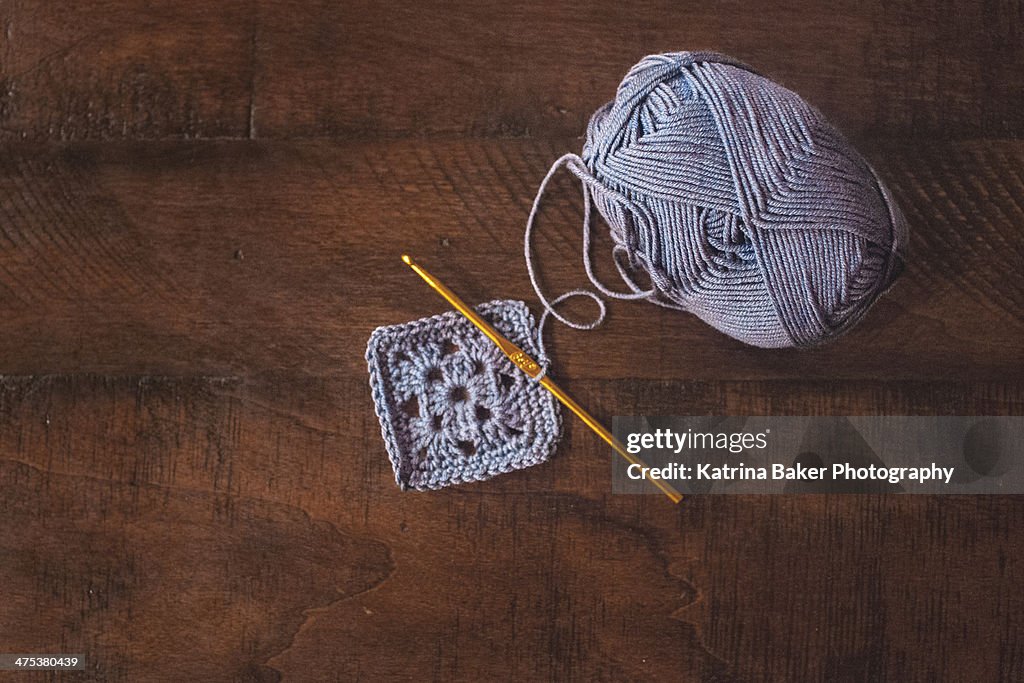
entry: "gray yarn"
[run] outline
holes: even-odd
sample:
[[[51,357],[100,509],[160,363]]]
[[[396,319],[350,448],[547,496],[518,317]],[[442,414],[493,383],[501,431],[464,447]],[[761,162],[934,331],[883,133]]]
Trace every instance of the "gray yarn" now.
[[[812,346],[843,333],[858,321],[903,269],[907,236],[906,222],[889,192],[862,156],[813,108],[795,94],[722,54],[682,52],[648,56],[632,68],[620,85],[614,100],[598,110],[590,120],[582,156],[567,154],[556,161],[541,184],[526,226],[525,252],[530,279],[545,309],[540,329],[549,315],[576,329],[592,329],[604,319],[605,305],[595,293],[579,289],[549,301],[541,291],[532,259],[531,236],[540,201],[553,174],[564,165],[581,180],[584,200],[584,265],[589,279],[602,295],[619,299],[640,299],[692,313],[731,337],[759,347]],[[608,224],[614,242],[613,259],[629,292],[610,291],[595,278],[590,257],[591,201]],[[592,323],[576,323],[553,308],[566,297],[585,295],[597,301],[601,312]],[[651,287],[640,287],[630,273],[638,269],[647,273]]]
[[[373,399],[386,446],[398,485],[403,489],[434,489],[458,483],[481,480],[546,461],[554,451],[562,430],[559,410],[554,397],[512,364],[493,343],[455,311],[441,315],[377,329],[371,334],[366,353]],[[534,358],[543,358],[535,345],[537,328],[527,307],[522,301],[495,301],[475,308],[501,333]]]

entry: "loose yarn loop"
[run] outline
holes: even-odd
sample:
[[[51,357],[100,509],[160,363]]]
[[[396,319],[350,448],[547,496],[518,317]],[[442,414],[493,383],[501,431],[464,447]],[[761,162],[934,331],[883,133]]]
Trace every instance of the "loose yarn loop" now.
[[[541,291],[533,260],[531,239],[539,207],[550,180],[563,166],[580,180],[583,197],[583,262],[589,280],[602,296],[618,299],[644,299],[663,306],[691,312],[715,328],[746,343],[762,347],[813,346],[841,334],[854,325],[903,270],[907,237],[906,222],[890,193],[866,161],[819,112],[793,93],[731,58],[712,53],[673,53],[648,56],[631,69],[619,87],[615,98],[592,115],[582,156],[567,154],[556,160],[541,183],[526,225],[524,251],[531,282],[545,310],[538,326],[538,346],[544,358],[543,329],[549,315],[575,329],[592,329],[605,320],[606,308],[601,296],[589,290],[577,289],[550,300]],[[604,218],[614,242],[612,258],[628,292],[612,291],[595,277],[590,253],[592,204]],[[600,314],[591,322],[576,322],[557,311],[555,306],[576,295],[595,300]],[[651,288],[639,287],[630,272],[645,271]]]

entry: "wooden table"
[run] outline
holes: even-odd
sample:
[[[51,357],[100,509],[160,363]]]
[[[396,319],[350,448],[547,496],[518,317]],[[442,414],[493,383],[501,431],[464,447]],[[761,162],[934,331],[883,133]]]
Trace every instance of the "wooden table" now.
[[[661,497],[611,495],[608,448],[574,420],[550,463],[489,481],[428,494],[402,493],[395,486],[371,404],[363,352],[372,328],[447,310],[397,259],[407,249],[470,301],[532,297],[521,255],[522,227],[536,187],[553,158],[580,148],[586,121],[639,56],[659,50],[712,48],[735,55],[801,93],[845,130],[889,183],[912,224],[912,260],[897,287],[846,338],[818,350],[758,350],[728,339],[692,317],[641,304],[611,304],[608,324],[592,334],[552,329],[558,378],[603,421],[617,414],[1024,414],[1024,19],[1016,3],[812,3],[549,2],[319,2],[111,0],[78,5],[10,0],[0,9],[0,652],[85,652],[87,673],[39,674],[38,680],[366,680],[1018,681],[1024,679],[1024,503],[1015,497],[707,496],[673,506]],[[545,203],[537,246],[549,291],[581,285],[578,188],[562,177]]]

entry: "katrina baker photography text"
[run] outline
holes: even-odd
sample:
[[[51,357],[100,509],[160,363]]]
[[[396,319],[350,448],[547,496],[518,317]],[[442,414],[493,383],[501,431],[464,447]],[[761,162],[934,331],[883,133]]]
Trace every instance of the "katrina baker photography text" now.
[[[865,467],[854,467],[848,463],[838,463],[828,467],[808,467],[799,462],[790,468],[777,462],[769,467],[747,466],[742,462],[735,466],[726,465],[714,466],[708,463],[689,465],[670,463],[663,467],[647,467],[637,464],[630,464],[627,468],[627,475],[632,479],[642,479],[647,478],[667,480],[768,480],[824,481],[828,479],[839,480],[880,480],[895,484],[905,481],[922,483],[932,480],[940,480],[949,484],[956,469],[952,467],[945,468],[932,464],[926,467],[879,467],[872,465]]]
[[[890,416],[854,417],[683,417],[617,416],[613,422],[614,434],[639,461],[631,463],[613,454],[613,491],[619,493],[648,493],[654,489],[647,480],[665,480],[689,495],[705,493],[1024,493],[1023,453],[1024,417],[912,417]]]

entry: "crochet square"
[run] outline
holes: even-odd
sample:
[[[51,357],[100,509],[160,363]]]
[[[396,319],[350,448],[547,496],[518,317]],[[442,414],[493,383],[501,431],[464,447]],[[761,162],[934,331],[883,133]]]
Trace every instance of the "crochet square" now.
[[[496,346],[459,313],[451,312],[406,323],[378,328],[370,335],[366,355],[373,398],[384,440],[399,488],[425,490],[484,479],[546,461],[553,452],[561,433],[561,418],[555,398],[513,365]],[[521,301],[499,300],[475,308],[499,332],[534,358],[539,356],[535,340],[536,326],[527,306]]]

